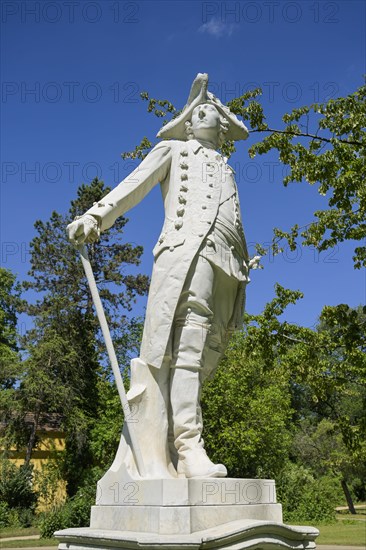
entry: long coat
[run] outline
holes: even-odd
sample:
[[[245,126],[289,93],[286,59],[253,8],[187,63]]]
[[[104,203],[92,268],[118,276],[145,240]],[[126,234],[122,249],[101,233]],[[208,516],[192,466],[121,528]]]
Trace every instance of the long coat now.
[[[170,334],[176,308],[188,272],[193,260],[213,225],[218,213],[219,205],[233,195],[238,199],[238,193],[232,169],[221,155],[215,151],[203,146],[196,140],[183,141],[171,140],[158,143],[136,169],[101,201],[86,212],[97,216],[101,223],[101,231],[110,228],[116,219],[141,201],[145,196],[160,181],[165,211],[165,220],[159,239],[153,250],[154,264],[149,293],[140,357],[148,364],[159,368],[162,364]],[[238,326],[241,320],[244,302],[245,282],[240,286],[232,319],[232,328]],[[244,266],[248,260],[248,255],[245,247],[243,258]]]

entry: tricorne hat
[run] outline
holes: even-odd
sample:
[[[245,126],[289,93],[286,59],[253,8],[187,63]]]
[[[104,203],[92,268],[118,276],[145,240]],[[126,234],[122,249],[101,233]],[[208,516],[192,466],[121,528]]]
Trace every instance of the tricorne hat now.
[[[229,122],[229,126],[228,130],[225,134],[225,139],[234,141],[246,139],[249,134],[248,130],[242,121],[239,120],[236,115],[232,113],[228,107],[222,104],[218,98],[208,91],[208,74],[204,73],[199,73],[193,82],[187,103],[180,114],[161,128],[156,137],[164,139],[170,139],[187,140],[186,128],[185,123],[191,120],[193,110],[199,105],[207,103],[215,106],[221,115]]]

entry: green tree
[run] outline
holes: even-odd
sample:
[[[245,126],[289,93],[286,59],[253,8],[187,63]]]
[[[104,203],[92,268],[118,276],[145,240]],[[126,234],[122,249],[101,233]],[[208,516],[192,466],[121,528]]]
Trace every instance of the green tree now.
[[[64,474],[67,480],[69,494],[75,493],[92,461],[90,446],[91,432],[98,414],[99,391],[98,381],[102,376],[111,382],[111,377],[97,320],[94,314],[92,301],[78,252],[68,243],[65,230],[74,217],[83,213],[96,201],[100,200],[109,190],[97,178],[89,185],[81,185],[68,213],[64,215],[54,212],[47,222],[39,221],[35,223],[37,234],[31,242],[31,268],[29,272],[30,279],[22,286],[37,298],[26,305],[25,310],[34,319],[34,328],[27,333],[24,344],[26,351],[15,399],[19,402],[18,426],[24,426],[25,413],[33,412],[33,421],[26,434],[26,462],[30,461],[33,450],[37,444],[36,434],[38,425],[47,413],[54,412],[62,415],[66,436],[66,451],[64,465]],[[130,346],[135,344],[138,323],[128,317],[137,295],[146,293],[149,278],[140,274],[130,275],[125,267],[139,264],[143,248],[123,242],[123,229],[128,220],[121,216],[110,230],[103,233],[99,242],[88,246],[93,269],[121,363],[124,368]],[[19,431],[14,433],[18,438],[18,442],[24,444],[24,434]]]
[[[313,438],[324,433],[323,420],[332,426],[328,431],[328,436],[333,438],[334,452],[329,460],[322,463],[323,471],[319,467],[313,472],[318,476],[329,473],[339,477],[346,499],[353,511],[348,483],[361,485],[364,480],[365,445],[366,435],[365,411],[366,401],[366,356],[365,315],[362,308],[354,310],[344,305],[324,307],[321,313],[318,326],[315,330],[280,321],[277,316],[282,312],[283,303],[292,296],[277,284],[277,297],[266,306],[262,314],[251,318],[252,323],[246,333],[246,346],[260,357],[266,354],[269,367],[273,360],[282,365],[284,372],[290,373],[289,388],[295,413],[293,419],[300,432],[299,437],[307,421],[312,425]],[[313,467],[302,455],[297,454],[292,458],[297,459],[307,467]],[[318,461],[325,460],[325,451],[318,455]]]
[[[312,467],[317,471],[332,472],[340,477],[343,491],[351,513],[355,513],[350,485],[354,487],[354,494],[362,498],[366,472],[364,467],[366,455],[366,365],[365,308],[352,309],[343,304],[336,306],[323,308],[317,330],[312,333],[303,329],[301,339],[293,349],[289,361],[289,368],[293,369],[297,385],[302,391],[299,421],[300,431],[298,435],[304,453],[298,453],[303,463]],[[299,370],[300,365],[306,365],[306,369]]]
[[[321,312],[319,325],[316,331],[293,325],[287,328],[287,333],[282,334],[285,338],[292,339],[292,345],[284,358],[288,369],[293,372],[294,382],[302,387],[310,411],[320,418],[328,418],[335,422],[341,432],[345,444],[349,452],[355,453],[355,458],[361,452],[362,444],[366,434],[365,416],[366,356],[365,316],[362,310],[354,310],[343,304],[336,306],[325,306]]]
[[[0,419],[2,423],[2,428],[0,431],[0,436],[3,447],[8,440],[8,426],[15,422],[15,385],[19,377],[21,366],[18,345],[17,318],[21,303],[20,296],[20,284],[16,282],[16,278],[14,274],[4,268],[0,268]]]
[[[230,344],[225,357],[213,379],[204,385],[202,403],[204,418],[204,440],[209,455],[214,461],[222,462],[227,466],[230,477],[253,478],[271,478],[277,476],[287,458],[292,439],[291,418],[292,418],[291,397],[288,387],[288,377],[280,367],[276,368],[273,364],[271,369],[259,358],[255,358],[247,352],[244,338],[239,333]]]
[[[346,240],[363,242],[366,236],[366,196],[364,183],[366,174],[366,158],[365,154],[366,136],[366,86],[362,86],[355,92],[345,97],[330,100],[323,104],[314,104],[295,109],[282,117],[285,126],[280,129],[272,129],[267,123],[260,104],[254,101],[245,107],[248,94],[231,102],[231,108],[251,122],[251,133],[269,134],[265,138],[250,147],[249,153],[252,158],[267,153],[272,150],[276,150],[282,163],[288,167],[288,175],[282,180],[285,186],[292,182],[306,181],[311,185],[316,185],[318,193],[326,198],[327,208],[314,212],[315,220],[310,222],[300,233],[303,245],[316,247],[321,252]],[[279,251],[278,240],[283,238],[287,240],[292,250],[296,249],[300,228],[296,224],[289,232],[275,228],[273,244],[275,251]],[[366,267],[366,245],[356,246],[353,259],[355,268]]]
[[[338,477],[351,514],[357,514],[353,502],[352,493],[358,494],[363,501],[365,492],[362,490],[366,476],[366,468],[364,460],[356,460],[345,444],[340,430],[333,421],[328,418],[319,419],[309,418],[304,418],[301,422],[298,430],[294,439],[294,444],[293,448],[297,461],[313,471],[318,478],[324,475]],[[363,453],[365,457],[365,445],[363,445]],[[349,487],[352,486],[352,492]]]
[[[17,316],[20,305],[20,285],[16,281],[15,275],[6,269],[0,267],[0,386],[1,390],[6,390],[12,388],[16,377],[19,360],[18,351]]]

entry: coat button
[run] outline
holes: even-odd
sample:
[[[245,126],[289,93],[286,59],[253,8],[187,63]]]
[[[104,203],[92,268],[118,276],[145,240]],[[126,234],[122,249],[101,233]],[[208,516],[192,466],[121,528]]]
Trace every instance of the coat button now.
[[[201,233],[197,236],[202,237],[205,235],[202,233]]]
[[[201,209],[202,208],[204,210],[208,207],[206,205],[202,205]]]
[[[186,173],[182,173],[181,176],[181,180],[184,181],[188,180],[188,175]]]
[[[188,156],[188,151],[186,150],[182,150],[180,154],[182,155],[180,156]]]
[[[171,246],[169,249],[170,252],[173,252],[174,250],[174,246]]]
[[[210,199],[213,197],[209,194],[205,196],[209,199]]]
[[[211,182],[209,185],[210,188],[213,188],[213,184]]]

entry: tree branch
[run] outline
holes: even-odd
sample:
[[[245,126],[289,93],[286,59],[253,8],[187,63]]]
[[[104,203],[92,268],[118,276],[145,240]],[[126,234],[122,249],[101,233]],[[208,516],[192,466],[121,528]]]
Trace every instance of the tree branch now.
[[[271,129],[269,128],[264,130],[250,130],[249,133],[258,133],[269,132],[283,134],[291,135],[299,137],[307,137],[332,144],[332,140],[328,138],[318,136],[314,134],[299,132],[281,130]],[[364,145],[360,142],[356,141],[349,141],[337,138],[339,142],[350,145],[356,145],[361,147]]]

